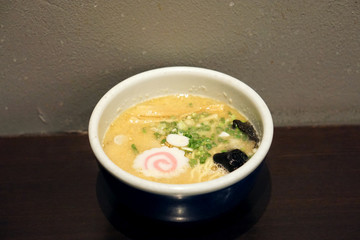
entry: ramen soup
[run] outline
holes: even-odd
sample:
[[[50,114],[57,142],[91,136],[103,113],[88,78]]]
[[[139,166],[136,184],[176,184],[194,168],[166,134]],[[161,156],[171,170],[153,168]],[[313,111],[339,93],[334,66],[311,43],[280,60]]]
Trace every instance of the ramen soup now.
[[[253,127],[242,114],[232,107],[223,102],[208,98],[191,95],[171,95],[151,99],[136,105],[122,112],[110,125],[103,140],[103,149],[109,158],[122,169],[134,175],[144,179],[163,183],[178,184],[196,183],[211,180],[222,176],[236,169],[246,162],[256,151],[259,140]]]

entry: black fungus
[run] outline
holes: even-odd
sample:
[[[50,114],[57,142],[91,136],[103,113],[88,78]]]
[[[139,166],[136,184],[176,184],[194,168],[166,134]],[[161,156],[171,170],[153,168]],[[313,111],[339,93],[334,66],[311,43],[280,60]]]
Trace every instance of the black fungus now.
[[[238,149],[235,149],[230,151],[221,153],[216,153],[213,157],[214,162],[220,165],[230,172],[231,172],[242,166],[248,159],[248,157],[245,153]]]
[[[237,128],[248,136],[250,140],[251,140],[255,141],[256,145],[259,141],[259,139],[257,135],[256,131],[252,125],[248,122],[243,122],[239,120],[233,120],[233,124],[232,127],[233,129],[237,127]]]

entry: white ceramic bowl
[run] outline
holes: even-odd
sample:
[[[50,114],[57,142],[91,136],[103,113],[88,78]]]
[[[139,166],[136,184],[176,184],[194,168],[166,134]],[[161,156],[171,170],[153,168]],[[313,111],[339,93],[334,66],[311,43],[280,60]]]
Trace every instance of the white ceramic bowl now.
[[[98,160],[100,167],[110,178],[114,189],[126,188],[129,192],[128,196],[122,196],[122,202],[138,213],[166,221],[189,221],[206,219],[227,211],[238,204],[250,191],[256,176],[256,172],[263,161],[270,147],[273,136],[273,121],[268,107],[259,95],[251,88],[239,80],[223,73],[207,69],[192,67],[166,67],[143,72],[122,81],[111,89],[100,99],[91,116],[88,129],[90,144],[93,151]],[[164,184],[145,180],[132,175],[116,166],[107,156],[102,149],[101,142],[106,131],[111,122],[117,117],[119,113],[127,108],[147,99],[170,94],[188,94],[199,95],[213,98],[227,102],[244,114],[254,126],[260,138],[260,144],[258,149],[251,159],[238,169],[220,178],[206,182],[191,184]],[[136,197],[150,200],[153,206],[142,203],[142,207],[136,206]],[[210,214],[208,208],[214,209]]]

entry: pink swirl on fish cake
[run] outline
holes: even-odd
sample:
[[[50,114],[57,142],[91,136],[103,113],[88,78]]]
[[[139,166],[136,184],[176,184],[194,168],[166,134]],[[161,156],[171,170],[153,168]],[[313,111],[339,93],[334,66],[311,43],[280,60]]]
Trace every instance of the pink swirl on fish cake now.
[[[144,165],[145,165],[145,169],[148,169],[148,166],[149,162],[152,163],[156,170],[163,172],[171,172],[175,170],[177,166],[177,159],[171,153],[167,152],[156,152],[146,157]],[[166,169],[164,169],[164,166],[169,166],[170,164],[170,168]],[[164,157],[165,155],[165,159]]]
[[[134,161],[133,167],[139,171],[141,171],[144,175],[149,176],[160,178],[167,178],[179,175],[186,170],[189,166],[189,159],[184,156],[185,152],[177,148],[162,147],[160,148],[154,148],[145,151],[137,156]]]

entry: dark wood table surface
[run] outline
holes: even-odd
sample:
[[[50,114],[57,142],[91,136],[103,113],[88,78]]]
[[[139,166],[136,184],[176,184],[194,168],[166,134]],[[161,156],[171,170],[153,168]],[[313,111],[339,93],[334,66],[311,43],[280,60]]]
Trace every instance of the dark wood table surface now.
[[[63,134],[48,136],[34,136],[4,137],[0,138],[0,239],[185,239],[353,239],[360,239],[360,126],[345,126],[341,127],[306,127],[276,128],[273,143],[253,192],[246,201],[229,213],[211,221],[189,224],[171,224],[154,221],[133,215],[125,211],[115,214],[111,212],[111,206],[107,206],[103,177],[98,168],[96,160],[90,148],[86,134]]]

